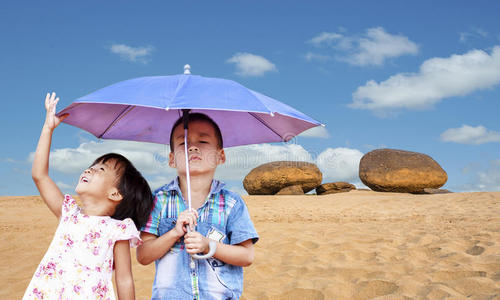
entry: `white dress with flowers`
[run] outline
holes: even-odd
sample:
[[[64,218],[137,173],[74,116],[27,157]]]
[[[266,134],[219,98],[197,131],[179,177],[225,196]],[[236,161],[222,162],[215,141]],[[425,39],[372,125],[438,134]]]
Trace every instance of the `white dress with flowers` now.
[[[115,299],[112,281],[113,263],[113,250],[115,242],[119,240],[129,240],[132,247],[136,246],[140,243],[139,232],[130,218],[122,221],[113,219],[108,216],[89,216],[81,213],[80,208],[71,196],[65,195],[62,207],[62,215],[54,237],[44,257],[38,267],[22,299]]]

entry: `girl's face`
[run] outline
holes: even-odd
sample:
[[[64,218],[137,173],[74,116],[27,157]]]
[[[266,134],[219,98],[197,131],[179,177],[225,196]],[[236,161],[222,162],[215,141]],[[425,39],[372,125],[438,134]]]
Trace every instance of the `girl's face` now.
[[[189,123],[188,134],[188,157],[191,175],[198,175],[196,174],[215,172],[216,167],[220,164],[224,163],[225,159],[224,150],[219,148],[218,141],[215,132],[215,130],[209,122],[203,121],[193,121]],[[182,125],[176,127],[173,133],[173,147],[174,151],[170,153],[169,160],[169,165],[177,169],[178,173],[185,174],[184,129]]]
[[[117,187],[119,176],[117,172],[116,163],[115,161],[110,159],[105,163],[99,162],[84,170],[79,179],[78,185],[75,190],[79,195],[92,196],[96,198],[109,198],[110,194],[117,191]]]

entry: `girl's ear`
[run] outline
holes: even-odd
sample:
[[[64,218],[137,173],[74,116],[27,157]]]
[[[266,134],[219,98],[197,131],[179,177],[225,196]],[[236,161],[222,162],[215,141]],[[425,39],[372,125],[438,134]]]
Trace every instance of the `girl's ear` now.
[[[120,201],[124,198],[123,197],[116,187],[115,187],[111,189],[108,194],[108,199],[109,199],[113,201]]]

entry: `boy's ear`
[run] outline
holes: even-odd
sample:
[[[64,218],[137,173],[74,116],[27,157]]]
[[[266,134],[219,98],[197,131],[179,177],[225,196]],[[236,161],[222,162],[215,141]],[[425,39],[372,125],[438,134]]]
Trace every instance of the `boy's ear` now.
[[[175,161],[175,156],[173,152],[170,152],[169,155],[169,166],[173,168],[176,168]]]
[[[226,160],[226,158],[224,150],[225,149],[221,149],[219,153],[219,157],[217,163],[219,165],[224,164]]]
[[[113,201],[120,201],[124,198],[123,197],[116,187],[114,187],[109,191],[108,195],[108,199],[112,200]]]

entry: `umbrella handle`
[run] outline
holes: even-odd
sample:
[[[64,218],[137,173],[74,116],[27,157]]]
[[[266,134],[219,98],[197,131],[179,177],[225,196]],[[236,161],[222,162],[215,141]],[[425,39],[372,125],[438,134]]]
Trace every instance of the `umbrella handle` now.
[[[210,238],[209,245],[209,251],[208,253],[203,255],[197,254],[193,254],[192,257],[196,259],[205,259],[210,258],[215,254],[217,246],[217,242],[211,239]]]
[[[205,259],[210,258],[215,254],[217,247],[217,242],[211,239],[209,239],[209,249],[208,253],[203,255],[197,254],[191,254],[192,257],[196,259]],[[190,230],[189,226],[186,225],[187,232],[189,233],[192,230]]]

